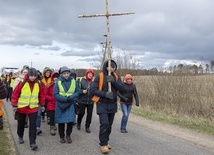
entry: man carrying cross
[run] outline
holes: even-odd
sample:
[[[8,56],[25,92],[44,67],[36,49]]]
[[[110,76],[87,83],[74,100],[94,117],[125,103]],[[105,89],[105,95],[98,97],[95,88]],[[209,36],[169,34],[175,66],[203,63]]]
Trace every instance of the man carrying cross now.
[[[117,91],[123,90],[124,88],[121,80],[115,72],[117,68],[117,66],[116,62],[112,60],[111,56],[110,43],[110,34],[109,17],[111,16],[115,16],[133,14],[132,12],[118,13],[113,13],[113,14],[108,12],[108,0],[105,0],[106,4],[106,13],[104,14],[81,15],[79,15],[79,18],[98,17],[102,17],[102,16],[106,17],[106,28],[107,32],[106,37],[106,47],[108,55],[108,60],[104,62],[102,72],[98,75],[96,76],[94,81],[92,85],[91,91],[92,95],[96,95],[91,99],[98,104],[97,105],[97,113],[99,116],[100,126],[99,137],[101,148],[102,153],[108,153],[111,148],[111,147],[108,143],[109,139],[115,114],[117,111]]]
[[[124,89],[122,82],[120,78],[115,72],[117,68],[117,65],[115,61],[111,60],[111,67],[108,67],[108,61],[105,61],[103,67],[102,72],[100,73],[96,76],[92,85],[91,91],[92,95],[94,95],[98,98],[93,101],[97,102],[97,113],[99,116],[100,128],[99,133],[99,137],[101,149],[102,153],[108,153],[111,148],[111,147],[108,142],[109,141],[109,137],[111,132],[115,114],[117,111],[117,91],[120,91]],[[111,84],[111,92],[108,91],[108,82],[112,83]],[[108,71],[110,71],[112,75],[108,75]]]

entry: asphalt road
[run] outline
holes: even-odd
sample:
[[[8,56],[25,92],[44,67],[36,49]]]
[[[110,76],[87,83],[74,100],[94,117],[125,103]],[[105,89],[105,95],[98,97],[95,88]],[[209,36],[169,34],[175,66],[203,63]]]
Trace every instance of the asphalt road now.
[[[214,155],[214,151],[187,141],[181,139],[149,128],[145,126],[140,122],[137,123],[130,120],[127,128],[129,133],[120,133],[120,125],[121,115],[116,113],[116,115],[109,143],[112,147],[108,155]],[[101,155],[98,136],[99,128],[99,122],[98,117],[96,114],[96,106],[95,106],[93,118],[91,126],[91,133],[85,133],[84,122],[83,120],[81,131],[77,130],[75,125],[71,136],[72,140],[71,144],[66,143],[62,145],[59,141],[59,135],[51,136],[49,131],[49,127],[46,123],[42,123],[42,127],[41,128],[43,132],[40,136],[37,136],[37,144],[39,149],[35,151],[30,150],[29,145],[28,132],[28,128],[25,129],[25,133],[24,138],[25,144],[18,144],[18,137],[16,133],[17,123],[13,118],[12,108],[9,102],[5,102],[5,111],[6,111],[9,124],[15,144],[15,147],[17,147],[18,153],[16,154],[25,155],[49,155],[47,154],[54,155]]]

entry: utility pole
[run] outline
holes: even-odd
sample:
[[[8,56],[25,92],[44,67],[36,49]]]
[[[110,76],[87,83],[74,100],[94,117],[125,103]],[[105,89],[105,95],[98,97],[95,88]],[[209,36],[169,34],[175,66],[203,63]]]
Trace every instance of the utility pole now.
[[[80,15],[77,17],[82,18],[98,17],[100,17],[105,16],[106,18],[106,26],[107,32],[106,41],[106,45],[108,56],[108,66],[110,69],[111,65],[111,61],[112,57],[111,59],[110,40],[110,33],[109,18],[111,16],[117,16],[124,15],[135,14],[132,12],[116,13],[109,13],[108,10],[108,0],[105,0],[106,4],[106,13],[104,14],[98,14],[84,15]],[[111,92],[111,84],[109,81],[108,86],[108,91]],[[111,73],[112,72],[108,71],[108,75],[111,75]]]
[[[31,59],[30,64],[30,65],[32,69],[32,65],[33,63]]]

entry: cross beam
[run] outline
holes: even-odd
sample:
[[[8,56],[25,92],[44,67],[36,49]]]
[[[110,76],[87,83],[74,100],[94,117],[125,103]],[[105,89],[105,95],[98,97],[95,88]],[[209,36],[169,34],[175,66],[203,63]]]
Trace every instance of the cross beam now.
[[[106,25],[107,33],[106,42],[108,57],[108,66],[110,69],[111,65],[111,61],[112,57],[111,58],[110,42],[110,33],[109,18],[111,16],[117,16],[124,15],[135,14],[132,12],[116,13],[109,13],[108,10],[108,0],[104,0],[106,1],[106,13],[104,14],[98,14],[84,15],[80,15],[77,17],[82,18],[98,17],[100,17],[105,16],[106,18]],[[111,92],[111,84],[112,83],[108,82],[108,91]],[[108,74],[109,75],[111,75],[111,71],[109,69]]]

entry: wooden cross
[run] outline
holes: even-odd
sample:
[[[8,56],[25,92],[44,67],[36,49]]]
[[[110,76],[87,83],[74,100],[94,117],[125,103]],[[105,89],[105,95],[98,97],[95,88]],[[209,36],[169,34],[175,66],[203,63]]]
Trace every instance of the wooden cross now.
[[[109,13],[108,10],[108,0],[104,0],[106,1],[106,13],[104,14],[98,14],[84,15],[80,15],[77,17],[82,18],[98,17],[100,17],[105,16],[106,18],[106,27],[107,31],[106,42],[108,57],[108,66],[110,69],[111,65],[111,61],[112,57],[111,59],[110,40],[110,33],[109,18],[111,16],[115,16],[124,15],[135,14],[132,12],[116,13]],[[111,84],[112,83],[108,82],[108,92],[111,92]],[[108,73],[109,77],[111,75],[111,71],[109,69]]]

